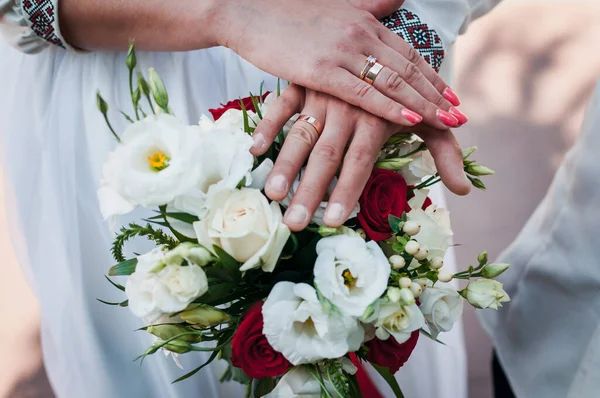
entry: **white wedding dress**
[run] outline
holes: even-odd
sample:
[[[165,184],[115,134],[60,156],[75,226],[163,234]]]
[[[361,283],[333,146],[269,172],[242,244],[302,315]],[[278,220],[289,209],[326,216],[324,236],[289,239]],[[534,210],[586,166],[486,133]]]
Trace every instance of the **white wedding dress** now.
[[[74,53],[50,46],[38,55],[26,55],[0,42],[0,74],[3,82],[0,97],[0,131],[3,171],[6,177],[8,210],[11,232],[19,261],[40,303],[44,362],[54,391],[60,398],[157,397],[242,397],[245,389],[235,383],[219,384],[223,364],[212,365],[183,383],[171,384],[173,380],[202,363],[203,354],[187,354],[182,357],[185,372],[163,355],[150,356],[141,366],[131,361],[153,342],[146,332],[133,332],[142,324],[126,309],[107,306],[95,300],[121,301],[124,295],[103,279],[108,267],[113,264],[109,249],[112,237],[99,212],[96,196],[103,161],[115,143],[95,105],[96,90],[100,90],[111,107],[112,124],[121,131],[126,123],[117,110],[130,110],[124,53]],[[180,119],[193,123],[211,106],[258,91],[259,83],[265,80],[267,89],[274,89],[277,80],[242,60],[227,49],[215,48],[185,53],[138,53],[138,63],[142,70],[154,66],[162,76],[169,91],[171,107]],[[461,323],[442,337],[447,347],[422,338],[410,361],[398,375],[407,398],[466,398],[466,367]],[[439,23],[440,35],[450,44],[480,1],[450,0],[443,2],[408,0],[405,6],[423,10],[432,2],[432,19]],[[27,49],[35,42],[23,21],[15,23],[13,14],[12,27],[3,26],[11,41]],[[442,187],[435,187],[432,192],[434,202],[444,205]],[[0,0],[0,10],[7,4],[16,9],[20,3],[13,0]],[[135,242],[127,247],[136,253],[145,250],[143,244]],[[455,267],[451,254],[446,263],[449,270]],[[134,213],[122,223],[138,219]]]

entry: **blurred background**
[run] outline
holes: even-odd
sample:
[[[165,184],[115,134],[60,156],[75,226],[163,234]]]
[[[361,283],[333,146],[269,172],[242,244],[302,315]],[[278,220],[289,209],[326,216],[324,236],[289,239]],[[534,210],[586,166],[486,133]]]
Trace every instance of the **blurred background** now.
[[[512,241],[544,195],[561,160],[576,138],[587,102],[600,71],[600,55],[597,50],[600,39],[600,5],[597,1],[571,0],[508,0],[486,17],[474,23],[457,44],[455,58],[456,62],[455,87],[463,102],[462,108],[471,121],[457,132],[463,147],[476,145],[480,148],[474,157],[497,171],[497,175],[486,180],[487,192],[475,192],[465,198],[448,197],[456,243],[461,244],[456,251],[459,263],[465,266],[474,261],[479,249],[487,248],[492,260]],[[2,181],[0,175],[0,255],[3,271],[0,281],[0,316],[4,326],[0,331],[0,398],[48,398],[54,397],[44,373],[41,357],[37,305],[20,271],[11,247],[6,221]],[[491,345],[476,321],[473,310],[469,308],[465,314],[465,336],[468,349],[470,398],[491,398],[490,370]]]

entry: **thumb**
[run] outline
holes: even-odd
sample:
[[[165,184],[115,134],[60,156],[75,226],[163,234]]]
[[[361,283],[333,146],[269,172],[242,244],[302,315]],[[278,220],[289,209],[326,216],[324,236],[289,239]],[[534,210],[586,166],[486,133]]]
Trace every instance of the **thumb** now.
[[[401,8],[405,0],[348,0],[354,7],[359,9],[370,13],[379,19],[383,18],[392,14]]]

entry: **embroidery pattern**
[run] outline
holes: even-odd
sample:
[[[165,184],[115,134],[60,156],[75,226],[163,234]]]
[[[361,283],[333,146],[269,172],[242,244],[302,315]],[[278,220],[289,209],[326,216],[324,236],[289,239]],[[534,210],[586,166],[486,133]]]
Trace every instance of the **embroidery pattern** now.
[[[399,35],[422,55],[422,56],[438,73],[445,55],[443,44],[441,39],[435,30],[429,28],[427,24],[423,23],[417,15],[405,9],[401,9],[395,13],[383,19],[381,22],[393,32]]]
[[[52,44],[65,48],[64,44],[56,33],[55,25],[56,21],[55,6],[53,0],[23,0],[22,7],[28,18],[28,23],[36,35]]]

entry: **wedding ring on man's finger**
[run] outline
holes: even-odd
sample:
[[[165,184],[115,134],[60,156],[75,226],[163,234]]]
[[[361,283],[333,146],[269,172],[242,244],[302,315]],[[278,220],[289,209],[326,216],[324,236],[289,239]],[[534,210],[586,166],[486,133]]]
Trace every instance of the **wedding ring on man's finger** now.
[[[316,130],[318,135],[322,134],[323,128],[323,127],[321,123],[315,118],[311,116],[307,115],[300,115],[297,120],[296,123],[300,122],[304,122],[310,124]]]
[[[384,66],[376,62],[368,71],[365,76],[364,81],[371,85],[373,85],[374,82],[378,75],[384,67]]]
[[[376,64],[377,60],[376,58],[371,55],[367,57],[365,64],[362,70],[361,69],[360,78],[361,80],[365,80],[365,78],[370,69]]]

